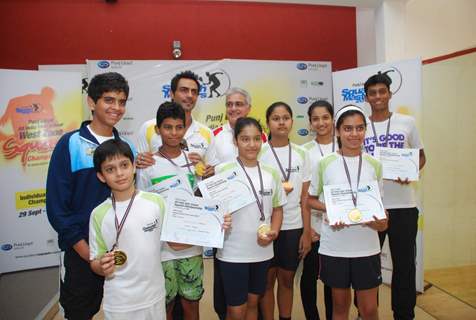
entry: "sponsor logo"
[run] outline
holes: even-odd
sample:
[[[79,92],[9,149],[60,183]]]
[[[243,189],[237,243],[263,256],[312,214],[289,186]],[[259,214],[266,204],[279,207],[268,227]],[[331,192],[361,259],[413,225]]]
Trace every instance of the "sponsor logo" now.
[[[367,192],[371,190],[372,189],[370,185],[365,185],[367,186],[364,186],[358,189],[359,192]]]
[[[321,81],[314,80],[310,82],[311,86],[317,87],[322,86],[325,84],[323,83],[325,82]]]
[[[33,103],[32,105],[28,106],[24,106],[18,107],[15,109],[16,113],[24,114],[28,114],[40,112],[42,109],[40,104]]]
[[[320,69],[326,69],[328,68],[328,64],[322,63],[306,63],[300,62],[302,63],[297,63],[296,67],[298,70],[317,71]]]
[[[151,232],[158,227],[158,221],[156,218],[153,222],[149,223],[148,223],[142,228],[144,232]]]
[[[171,185],[170,184],[170,188],[176,188],[181,185],[181,180],[179,179],[177,179],[176,183],[175,183]]]
[[[13,245],[11,244],[3,244],[1,247],[2,250],[4,251],[8,251],[12,249],[13,247]]]
[[[225,70],[221,69],[212,69],[199,74],[198,78],[200,85],[199,98],[206,99],[219,98],[223,96],[231,86],[231,77]],[[170,84],[163,84],[162,89],[163,99],[170,99],[170,92],[171,88]]]
[[[205,147],[204,143],[190,143],[190,145],[192,148],[199,149],[205,149]]]
[[[262,194],[264,196],[271,196],[272,194],[272,189],[264,189],[261,193],[261,190],[259,191],[261,195]]]
[[[300,80],[299,85],[301,88],[307,88],[308,86],[308,80]]]
[[[297,102],[301,104],[305,104],[310,100],[307,97],[301,96],[297,98]]]
[[[213,212],[218,211],[219,207],[218,205],[217,205],[213,207],[207,206],[204,207],[205,210]]]
[[[236,171],[233,171],[231,175],[226,178],[229,180],[231,180],[237,177],[237,175]]]
[[[298,70],[306,70],[307,68],[307,64],[305,63],[297,63],[297,64],[296,66]]]
[[[104,69],[109,68],[110,64],[109,61],[103,60],[97,62],[97,66],[102,69]]]
[[[302,129],[297,130],[297,134],[301,136],[307,136],[309,134],[309,130],[304,128],[300,128]]]

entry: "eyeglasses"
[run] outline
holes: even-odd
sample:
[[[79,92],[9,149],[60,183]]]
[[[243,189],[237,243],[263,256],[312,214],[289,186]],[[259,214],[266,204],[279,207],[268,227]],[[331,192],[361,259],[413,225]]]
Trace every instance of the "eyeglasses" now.
[[[232,108],[234,105],[236,108],[240,108],[249,105],[245,102],[239,101],[230,101],[226,102],[226,104],[227,109],[228,108]]]

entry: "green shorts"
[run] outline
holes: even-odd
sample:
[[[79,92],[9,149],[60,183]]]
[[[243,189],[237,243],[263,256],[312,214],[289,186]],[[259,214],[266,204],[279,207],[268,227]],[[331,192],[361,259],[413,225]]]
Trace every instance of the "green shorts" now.
[[[202,255],[192,257],[166,261],[162,263],[165,278],[166,298],[166,303],[168,304],[178,295],[190,301],[196,301],[200,300],[204,292],[203,285],[203,277],[204,269]]]

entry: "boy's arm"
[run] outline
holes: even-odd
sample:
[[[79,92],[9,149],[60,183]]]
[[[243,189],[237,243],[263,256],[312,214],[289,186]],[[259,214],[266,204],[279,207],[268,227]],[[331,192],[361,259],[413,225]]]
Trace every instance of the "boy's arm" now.
[[[69,136],[63,136],[58,142],[52,154],[48,170],[46,189],[46,205],[48,220],[58,234],[60,247],[64,250],[73,247],[84,260],[89,261],[89,252],[84,255],[85,250],[89,250],[85,240],[87,236],[83,234],[81,227],[78,223],[75,223],[74,215],[76,214],[71,206],[73,178],[70,164],[71,160],[68,146],[69,142]]]

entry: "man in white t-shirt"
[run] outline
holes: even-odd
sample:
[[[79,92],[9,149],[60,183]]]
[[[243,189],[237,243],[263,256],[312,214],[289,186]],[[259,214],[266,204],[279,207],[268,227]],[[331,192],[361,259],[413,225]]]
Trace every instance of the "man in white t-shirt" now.
[[[401,177],[396,180],[384,180],[384,194],[383,203],[389,214],[389,228],[384,232],[380,233],[380,241],[382,245],[388,233],[393,266],[392,281],[392,308],[394,315],[394,319],[413,319],[416,300],[416,286],[415,282],[416,270],[415,264],[416,250],[416,238],[418,226],[418,211],[414,188],[406,177]],[[420,159],[419,168],[422,169],[426,161],[424,149],[413,118],[409,116],[389,111],[389,102],[392,96],[390,89],[391,79],[385,74],[379,73],[370,77],[365,83],[364,88],[366,95],[366,101],[370,104],[372,111],[364,143],[366,152],[373,154],[376,147],[405,148],[420,149]]]
[[[197,75],[191,71],[187,70],[177,74],[171,81],[171,97],[173,101],[179,103],[185,111],[186,117],[186,131],[184,139],[190,152],[189,157],[192,163],[196,164],[201,161],[205,163],[205,171],[203,175],[207,177],[213,174],[215,165],[219,163],[216,158],[214,138],[212,131],[207,127],[193,119],[191,111],[195,108],[200,90],[200,84]],[[162,140],[158,132],[156,125],[156,119],[154,118],[145,122],[139,130],[138,145],[139,157],[138,155],[137,165],[140,169],[148,167],[154,164],[153,155],[162,144]]]

